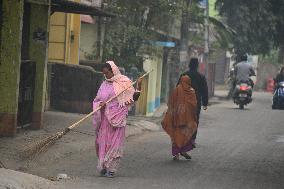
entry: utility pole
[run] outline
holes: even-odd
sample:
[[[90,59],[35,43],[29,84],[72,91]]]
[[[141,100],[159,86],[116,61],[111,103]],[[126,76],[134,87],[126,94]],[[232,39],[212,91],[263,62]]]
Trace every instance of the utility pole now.
[[[214,94],[214,79],[211,77],[215,77],[213,75],[208,72],[210,72],[209,67],[209,51],[210,53],[209,46],[210,46],[209,43],[209,0],[205,0],[206,5],[204,15],[205,15],[204,22],[205,27],[204,34],[204,54],[205,70],[205,74],[207,81],[208,86],[208,90],[209,96],[213,96]]]
[[[189,9],[192,2],[192,0],[182,0],[182,13],[180,19],[181,23],[180,32],[180,40],[178,46],[174,50],[170,51],[170,55],[173,59],[173,63],[170,64],[168,68],[169,68],[169,79],[170,77],[169,84],[169,90],[173,89],[176,85],[178,81],[180,74],[185,70],[184,66],[188,64],[189,58],[188,51],[189,31]]]
[[[174,55],[174,63],[170,65],[169,72],[170,79],[169,86],[169,90],[173,89],[176,85],[178,81],[180,74],[186,70],[189,60],[188,49],[189,35],[190,15],[190,10],[193,0],[182,0],[182,12],[181,16],[180,39],[179,44],[177,47],[174,51],[170,56]]]
[[[100,15],[97,20],[97,37],[96,50],[97,48],[96,56],[96,60],[100,62],[102,61],[102,55],[101,57],[102,47],[102,18]],[[93,7],[94,6],[96,5],[96,6],[101,8],[102,9],[106,8],[104,6],[104,5],[101,0],[94,1],[94,0],[92,2]]]
[[[205,73],[207,80],[209,76],[209,20],[208,22],[209,16],[209,0],[205,0],[206,2],[205,14],[204,23],[205,28],[204,35],[204,41],[205,39],[204,48],[204,61],[206,65]]]
[[[181,72],[182,72],[182,70],[186,69],[186,65],[188,64],[189,58],[188,51],[189,33],[189,21],[190,23],[189,16],[190,16],[189,11],[192,0],[184,0],[183,3],[183,7],[181,21],[180,39],[179,56],[179,62],[178,71]]]

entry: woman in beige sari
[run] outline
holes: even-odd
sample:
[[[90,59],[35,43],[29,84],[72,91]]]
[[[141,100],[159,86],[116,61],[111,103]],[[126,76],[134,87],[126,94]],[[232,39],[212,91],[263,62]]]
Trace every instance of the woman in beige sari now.
[[[186,153],[193,149],[195,142],[192,138],[193,133],[196,131],[197,127],[197,114],[196,116],[197,102],[195,92],[191,85],[191,79],[186,75],[182,76],[179,83],[170,96],[168,103],[168,109],[162,122],[163,128],[170,137],[172,142],[172,154],[174,160],[178,160],[180,154],[187,159],[191,159],[190,155]]]

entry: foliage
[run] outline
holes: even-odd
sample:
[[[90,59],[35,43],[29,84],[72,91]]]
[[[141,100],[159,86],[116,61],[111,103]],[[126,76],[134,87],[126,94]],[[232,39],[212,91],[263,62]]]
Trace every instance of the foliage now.
[[[104,44],[103,56],[103,60],[110,59],[114,59],[120,66],[124,66],[126,69],[131,67],[132,65],[141,66],[142,60],[143,62],[142,56],[139,56],[139,51],[143,45],[144,45],[149,41],[159,38],[159,35],[151,29],[151,24],[156,21],[155,19],[159,16],[163,16],[166,18],[174,15],[177,7],[174,2],[163,0],[154,1],[148,0],[139,0],[135,1],[129,0],[108,0],[108,10],[118,15],[118,17],[107,21],[106,34]],[[160,24],[161,28],[165,27],[166,23],[162,22]]]
[[[279,51],[275,49],[272,50],[268,53],[265,55],[260,56],[259,59],[260,57],[260,62],[262,62],[268,64],[273,64],[277,65],[279,64],[278,59],[278,55]]]
[[[142,52],[150,55],[156,53],[156,47],[148,45],[150,41],[166,41],[174,29],[179,31],[181,19],[181,14],[185,7],[186,0],[134,0],[107,0],[108,8],[106,9],[118,15],[118,17],[107,21],[106,26],[106,32],[103,50],[103,60],[110,59],[114,59],[120,66],[124,66],[127,70],[133,65],[140,67],[143,60]],[[193,5],[190,9],[190,21],[194,23],[203,23],[203,15],[201,10],[196,5],[197,0],[192,0]],[[200,35],[190,39],[195,42],[200,42]],[[161,35],[162,32],[165,35]]]
[[[218,10],[215,9],[215,6],[216,0],[209,0],[209,16],[215,18],[219,18],[219,14]]]
[[[236,1],[228,0],[217,0],[216,6],[219,10],[221,15],[225,17],[227,25],[238,34],[234,35],[232,39],[236,53],[240,55],[245,53],[258,54],[266,54],[270,53],[271,49],[279,47],[279,45],[284,44],[284,13],[284,0],[249,0],[251,1],[241,0]]]
[[[210,26],[211,25],[213,26],[212,31],[213,29],[213,34],[216,39],[211,46],[213,45],[216,47],[214,48],[227,49],[231,49],[232,47],[232,40],[233,38],[236,34],[234,30],[233,30],[220,20],[213,17],[209,17]]]

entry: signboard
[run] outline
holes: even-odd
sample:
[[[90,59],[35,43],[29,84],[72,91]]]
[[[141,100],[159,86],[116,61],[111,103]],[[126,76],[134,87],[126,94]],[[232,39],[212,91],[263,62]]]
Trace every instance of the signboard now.
[[[170,42],[156,41],[150,41],[150,44],[155,46],[170,47],[175,47],[175,42]]]
[[[207,1],[209,0],[200,0],[199,3],[199,7],[205,9],[207,5]]]

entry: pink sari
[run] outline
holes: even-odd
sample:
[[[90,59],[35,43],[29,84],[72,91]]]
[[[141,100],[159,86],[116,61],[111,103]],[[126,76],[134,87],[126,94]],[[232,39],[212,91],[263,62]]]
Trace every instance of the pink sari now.
[[[114,75],[113,77],[103,82],[93,103],[93,109],[99,107],[100,102],[105,102],[115,96],[118,97],[106,104],[105,108],[99,111],[94,114],[94,125],[96,129],[96,150],[98,158],[98,165],[97,167],[99,171],[104,169],[107,171],[115,172],[119,165],[120,160],[123,154],[123,146],[125,138],[125,134],[126,120],[128,113],[128,107],[133,101],[133,95],[135,91],[131,84],[131,80],[127,77],[121,74],[118,68],[112,60],[107,62],[111,67],[112,71]],[[132,86],[129,88],[127,87]]]
[[[119,165],[120,160],[123,154],[123,146],[125,138],[125,132],[126,120],[128,113],[128,106],[121,106],[116,97],[116,99],[105,105],[105,108],[101,110],[94,114],[94,126],[96,130],[97,135],[96,140],[96,150],[98,158],[98,165],[97,167],[100,172],[103,169],[114,172],[116,171]],[[113,84],[112,82],[104,81],[101,86],[98,92],[97,96],[93,102],[93,108],[97,108],[101,102],[105,102],[109,99],[115,95]]]

